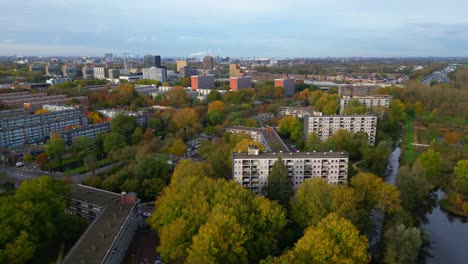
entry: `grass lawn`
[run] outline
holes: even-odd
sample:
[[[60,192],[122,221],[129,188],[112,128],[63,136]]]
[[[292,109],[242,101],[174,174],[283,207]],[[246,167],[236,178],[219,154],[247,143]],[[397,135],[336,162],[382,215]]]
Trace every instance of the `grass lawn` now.
[[[412,116],[408,115],[406,119],[405,128],[404,142],[405,148],[404,156],[407,163],[410,163],[414,161],[417,157],[419,155],[411,144],[414,143],[414,116]]]
[[[68,175],[80,174],[86,172],[87,170],[85,166],[81,166],[64,172],[64,175],[70,176]],[[102,162],[102,164],[100,160],[97,161],[98,167],[99,168],[110,164],[112,162],[108,159],[104,159]]]

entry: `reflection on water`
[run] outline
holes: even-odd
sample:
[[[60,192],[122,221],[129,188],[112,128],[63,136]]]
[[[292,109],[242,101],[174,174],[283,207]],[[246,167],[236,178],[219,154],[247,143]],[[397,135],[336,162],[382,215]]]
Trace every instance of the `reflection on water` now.
[[[435,264],[468,263],[468,219],[464,217],[460,217],[454,216],[444,210],[436,203],[434,208],[425,216],[426,223],[423,226],[428,234],[431,241],[431,245],[429,252],[432,257],[427,258],[427,264]],[[440,190],[436,192],[438,199],[443,198],[443,192]]]

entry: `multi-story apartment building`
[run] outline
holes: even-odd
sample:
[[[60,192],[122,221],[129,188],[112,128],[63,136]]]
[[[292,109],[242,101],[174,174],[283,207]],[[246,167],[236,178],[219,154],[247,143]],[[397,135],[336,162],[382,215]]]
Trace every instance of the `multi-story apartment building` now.
[[[108,77],[111,79],[119,79],[120,75],[120,70],[118,69],[108,69]]]
[[[68,77],[75,77],[77,74],[77,70],[76,66],[70,65],[63,65],[62,68],[63,76]]]
[[[34,72],[44,73],[45,71],[45,69],[44,64],[38,64],[34,63],[29,65],[29,71]]]
[[[156,85],[135,85],[135,90],[138,94],[145,95],[150,95],[150,94],[158,92],[158,87],[157,89]]]
[[[188,66],[187,60],[176,60],[176,64],[177,72],[181,73],[181,71],[182,71],[184,67]]]
[[[56,134],[60,136],[65,142],[69,147],[72,144],[74,139],[81,136],[84,136],[91,140],[95,138],[99,132],[109,132],[110,130],[110,122],[104,122],[102,123],[92,124],[81,126],[71,129],[59,131],[54,134]]]
[[[60,95],[48,96],[44,93],[31,94],[20,94],[15,97],[11,96],[7,96],[0,98],[0,102],[4,105],[11,107],[25,108],[31,111],[34,111],[38,109],[41,109],[43,105],[48,104],[60,104],[66,99],[66,95]]]
[[[372,96],[343,96],[340,100],[340,114],[347,107],[349,103],[352,99],[356,99],[364,106],[368,108],[375,107],[384,107],[388,108],[392,99],[392,97],[387,95],[376,95]]]
[[[230,87],[232,91],[238,91],[242,89],[252,88],[252,77],[250,76],[246,76],[244,77],[230,77]]]
[[[295,80],[297,80],[293,77],[284,77],[286,78],[279,79],[275,79],[275,87],[283,87],[284,89],[284,93],[286,97],[290,97],[294,95],[295,93]]]
[[[331,184],[343,184],[347,183],[348,168],[349,156],[347,152],[311,152],[289,153],[280,152],[280,153],[271,152],[267,153],[262,153],[256,148],[251,145],[247,153],[232,153],[233,167],[233,179],[241,185],[256,194],[260,194],[262,187],[268,185],[268,175],[272,172],[273,164],[280,158],[285,165],[290,179],[296,188],[306,180],[314,178],[320,178],[325,180]]]
[[[213,58],[212,56],[205,56],[203,59],[203,70],[206,71],[212,71],[214,67],[214,63]]]
[[[47,75],[60,75],[61,73],[60,66],[57,64],[49,64],[45,65],[45,70]]]
[[[243,77],[245,76],[245,72],[244,71],[240,66],[239,64],[230,64],[230,77]]]
[[[88,80],[94,78],[94,67],[90,66],[83,66],[82,69],[82,73],[83,79]]]
[[[199,89],[214,89],[215,87],[215,81],[214,75],[194,75],[196,76],[191,76],[191,86],[193,91],[197,91]]]
[[[374,94],[377,90],[381,88],[382,87],[376,86],[361,86],[345,85],[341,85],[339,88],[339,95],[344,96],[366,96]]]
[[[143,66],[145,68],[149,68],[153,67],[157,68],[161,68],[161,56],[157,55],[145,55],[143,61],[144,59]]]
[[[94,67],[94,78],[97,79],[105,79],[109,78],[108,72],[108,68],[106,67]]]
[[[10,111],[8,115],[3,115],[4,110],[0,112],[1,119],[0,120],[0,147],[12,147],[24,144],[36,143],[47,139],[50,135],[52,133],[60,131],[67,127],[79,126],[87,124],[87,118],[84,112],[79,109],[72,109],[74,110],[57,111],[43,114],[33,115],[24,111],[22,112],[17,112],[16,115],[12,115]]]
[[[107,264],[122,263],[138,227],[143,224],[141,213],[140,201],[137,197],[135,193],[125,193],[119,194],[87,186],[76,184],[70,185],[71,193],[71,198],[66,210],[70,213],[81,217],[85,219],[90,223],[88,227],[63,259],[62,264],[96,263]]]
[[[321,141],[327,140],[329,136],[330,136],[339,130],[346,130],[355,133],[359,132],[363,132],[367,133],[368,137],[368,142],[370,145],[374,145],[376,137],[377,123],[377,116],[369,115],[310,115],[304,117],[304,131],[306,138],[309,133],[313,132],[317,133]]]
[[[167,72],[165,68],[149,67],[151,68],[144,68],[142,69],[143,75],[143,79],[148,79],[161,81],[162,82],[166,82],[167,80]]]

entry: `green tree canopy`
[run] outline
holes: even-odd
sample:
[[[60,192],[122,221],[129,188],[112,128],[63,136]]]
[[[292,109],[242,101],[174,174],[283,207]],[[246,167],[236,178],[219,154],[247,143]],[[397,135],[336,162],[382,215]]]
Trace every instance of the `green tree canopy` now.
[[[427,176],[429,180],[435,177],[441,172],[442,168],[442,160],[439,153],[434,150],[434,149],[430,148],[419,156],[417,160],[419,161],[423,169],[424,169],[426,173],[426,178]]]
[[[384,238],[387,243],[384,248],[384,254],[383,263],[388,264],[397,264],[416,263],[417,258],[419,254],[420,249],[422,245],[422,241],[420,231],[417,227],[412,227],[406,228],[403,224],[399,224],[387,230],[384,234]]]
[[[103,145],[104,151],[107,153],[111,152],[121,148],[125,147],[125,137],[121,134],[114,132],[113,132],[106,136]]]
[[[268,181],[267,185],[262,188],[262,192],[265,196],[271,200],[279,201],[277,202],[284,207],[288,207],[290,199],[293,194],[293,184],[292,180],[288,177],[288,173],[286,167],[280,157],[273,165],[271,172],[268,176]]]
[[[45,148],[45,152],[49,157],[53,157],[58,160],[61,161],[61,159],[66,150],[65,147],[65,142],[62,138],[58,137],[54,138],[51,138],[47,143]]]
[[[111,130],[112,132],[121,134],[123,136],[128,140],[129,140],[136,127],[138,126],[136,117],[123,114],[119,114],[113,118],[111,122]]]

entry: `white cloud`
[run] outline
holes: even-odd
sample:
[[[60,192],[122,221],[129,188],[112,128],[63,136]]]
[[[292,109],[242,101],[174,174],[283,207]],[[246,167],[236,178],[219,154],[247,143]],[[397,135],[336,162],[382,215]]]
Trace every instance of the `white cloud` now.
[[[195,57],[207,55],[212,54],[212,50],[204,50],[206,51],[201,51],[195,52],[188,54],[188,56],[192,56]]]

